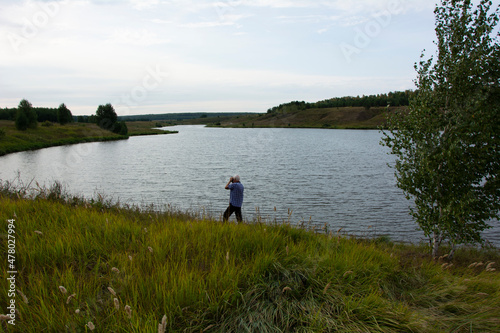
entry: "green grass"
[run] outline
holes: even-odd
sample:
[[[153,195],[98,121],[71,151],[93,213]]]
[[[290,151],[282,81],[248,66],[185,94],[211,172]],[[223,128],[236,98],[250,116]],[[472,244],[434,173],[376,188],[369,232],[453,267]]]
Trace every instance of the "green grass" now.
[[[373,107],[369,109],[362,107],[340,107],[338,108],[326,108],[299,110],[282,113],[271,113],[265,114],[243,115],[234,117],[210,118],[190,120],[186,120],[185,123],[204,123],[210,126],[255,128],[313,128],[336,129],[377,129],[386,124],[387,107]],[[392,112],[396,110],[404,109],[406,107],[390,107],[388,111]]]
[[[157,129],[155,128],[158,127],[166,126],[167,124],[163,122],[143,121],[133,121],[129,122],[126,122],[129,132],[129,136],[152,135],[174,134],[179,132],[177,131],[168,131]]]
[[[0,156],[15,152],[39,149],[49,147],[86,142],[101,141],[108,141],[128,139],[128,136],[124,136],[118,135],[100,128],[95,124],[79,123],[67,124],[63,126],[47,122],[39,125],[36,129],[29,129],[25,131],[18,131],[13,121],[0,120]],[[149,122],[132,122],[126,124],[129,128],[129,136],[163,134],[176,133],[153,129],[155,123]]]
[[[1,252],[7,257],[7,219],[15,219],[17,289],[27,296],[27,304],[18,293],[16,300],[18,312],[15,328],[2,321],[1,326],[9,331],[28,332],[87,332],[89,320],[95,325],[97,332],[158,332],[158,325],[166,315],[167,332],[494,332],[500,327],[500,277],[497,271],[485,271],[486,264],[500,259],[499,251],[463,249],[457,252],[453,266],[430,260],[423,246],[395,244],[386,239],[366,240],[317,234],[283,224],[245,223],[240,225],[193,217],[182,212],[118,206],[99,198],[89,201],[65,195],[57,184],[48,190],[36,189],[28,196],[26,189],[16,190],[4,183],[0,192]],[[7,262],[4,257],[0,278],[0,304],[4,312],[8,303]],[[485,265],[471,268],[467,266],[480,260]],[[132,310],[130,318],[124,309],[127,304]],[[68,293],[63,294],[58,286],[64,286]],[[120,307],[115,308],[115,297]]]

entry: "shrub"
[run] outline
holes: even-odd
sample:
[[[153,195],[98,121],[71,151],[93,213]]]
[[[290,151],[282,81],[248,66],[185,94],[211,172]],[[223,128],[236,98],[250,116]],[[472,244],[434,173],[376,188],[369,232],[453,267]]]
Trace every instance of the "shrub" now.
[[[113,132],[117,134],[126,136],[128,133],[128,128],[125,122],[121,121],[123,122],[118,122],[114,125],[113,130]]]

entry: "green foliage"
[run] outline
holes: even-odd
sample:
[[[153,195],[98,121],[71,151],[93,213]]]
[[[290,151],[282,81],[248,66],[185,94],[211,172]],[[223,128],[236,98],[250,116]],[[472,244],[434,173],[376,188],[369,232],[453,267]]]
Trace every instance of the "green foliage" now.
[[[16,121],[15,119],[17,129],[23,131],[29,128],[37,128],[37,115],[30,102],[24,99],[20,103],[17,110],[16,117]]]
[[[77,124],[63,126],[49,122],[46,123],[52,125],[49,127],[43,125],[34,130],[18,132],[16,129],[13,122],[7,122],[3,121],[2,125],[5,132],[5,136],[0,142],[0,156],[15,152],[38,149],[56,146],[79,143],[88,142],[118,140],[123,139],[123,136],[119,136],[107,131],[101,129],[94,124],[85,124],[81,126]]]
[[[18,112],[16,115],[16,121],[15,119],[16,128],[19,130],[24,131],[28,129],[29,122],[27,117],[25,113],[23,112],[19,112],[18,110]]]
[[[366,95],[354,97],[349,96],[333,98],[326,100],[310,103],[295,101],[279,105],[268,110],[267,113],[285,113],[311,109],[337,108],[346,107],[363,107],[366,109],[373,107],[400,106],[405,106],[409,105],[409,100],[414,93],[412,91],[408,90],[403,92],[399,91],[383,94],[364,96]]]
[[[100,105],[97,110],[94,121],[95,120],[99,127],[113,132],[114,133],[125,136],[128,135],[128,129],[126,123],[123,121],[118,122],[118,117],[112,105],[108,103],[108,104],[104,105]]]
[[[416,96],[411,100],[409,113],[392,115],[389,121],[389,130],[384,135],[383,142],[397,158],[395,167],[398,186],[403,189],[408,198],[415,201],[415,209],[411,212],[420,227],[433,243],[433,254],[436,255],[441,242],[446,239],[455,244],[482,242],[481,232],[488,227],[487,220],[498,218],[500,209],[498,173],[500,169],[500,91],[500,50],[497,37],[492,36],[499,19],[499,9],[490,14],[491,2],[484,0],[474,9],[470,1],[453,1],[443,0],[441,6],[436,8],[437,60],[422,60],[416,68],[418,75],[416,82],[418,89]]]
[[[95,119],[96,122],[98,126],[104,129],[112,131],[115,126],[117,119],[118,118],[113,106],[109,103],[105,105],[99,105],[99,106],[96,112]]]
[[[57,110],[57,118],[58,122],[62,125],[73,122],[73,117],[71,111],[67,108],[65,104],[63,104],[65,103],[61,104]]]
[[[252,113],[244,113],[222,112],[212,112],[208,113],[192,112],[187,113],[177,113],[157,114],[135,115],[123,116],[119,116],[119,120],[126,121],[170,121],[168,122],[176,121],[191,120],[200,118],[201,119],[211,118],[226,117],[230,117],[240,115],[247,115]]]
[[[117,122],[113,131],[113,132],[124,136],[128,135],[128,129],[126,123],[123,121],[119,122]]]
[[[16,114],[17,112],[17,108],[3,108],[5,109],[0,108],[0,120],[10,120],[15,121]]]
[[[55,108],[39,107],[32,107],[36,113],[38,122],[50,121],[51,122],[58,122],[57,114],[59,110]],[[0,120],[15,120],[17,111],[17,108],[7,108],[3,109],[0,109]]]
[[[56,108],[36,107],[34,108],[37,114],[37,120],[40,122],[49,121],[54,123],[58,122],[57,113],[58,110]]]
[[[95,124],[87,123],[78,123],[68,124],[64,126],[52,123],[50,127],[40,126],[36,130],[20,132],[16,130],[13,122],[2,121],[2,129],[5,133],[5,137],[0,142],[0,156],[15,152],[38,149],[56,146],[87,142],[106,141],[127,139],[129,134],[135,136],[142,135],[169,134],[178,132],[153,129],[154,123],[131,122],[128,126],[125,124],[128,133],[127,135],[116,134],[100,128]]]

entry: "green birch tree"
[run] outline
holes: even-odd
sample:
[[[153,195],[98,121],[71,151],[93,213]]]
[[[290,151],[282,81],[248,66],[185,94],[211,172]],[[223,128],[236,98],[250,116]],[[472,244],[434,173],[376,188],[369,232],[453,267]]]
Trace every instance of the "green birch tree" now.
[[[440,244],[446,240],[453,245],[451,255],[456,244],[484,243],[482,232],[489,227],[489,221],[499,218],[500,204],[499,199],[500,189],[498,176],[500,168],[500,33],[496,29],[499,19],[500,6],[493,10],[491,1],[481,0],[475,7],[470,0],[442,0],[435,10],[437,57],[426,60],[422,54],[420,63],[415,65],[417,73],[416,85],[417,89],[407,112],[395,114],[389,117],[387,130],[383,131],[382,145],[388,146],[396,157],[395,170],[397,185],[414,204],[411,213],[418,224],[430,241],[433,257],[437,257]]]

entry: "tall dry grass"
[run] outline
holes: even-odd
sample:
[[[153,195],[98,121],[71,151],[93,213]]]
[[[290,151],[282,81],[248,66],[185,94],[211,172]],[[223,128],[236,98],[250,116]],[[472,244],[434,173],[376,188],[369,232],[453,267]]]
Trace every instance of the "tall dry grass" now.
[[[340,237],[335,234],[317,234],[286,225],[268,225],[264,223],[234,224],[205,219],[196,219],[188,214],[126,208],[100,201],[87,201],[66,195],[56,186],[29,197],[3,185],[0,196],[0,233],[6,234],[6,220],[14,218],[16,226],[17,308],[19,312],[14,327],[3,321],[0,325],[4,330],[22,332],[221,332],[491,332],[500,328],[500,278],[493,262],[499,259],[498,250],[457,252],[455,263],[434,262],[425,256],[422,247]],[[4,310],[8,301],[5,259],[0,276],[0,304]],[[6,239],[2,237],[0,252],[6,254]]]

